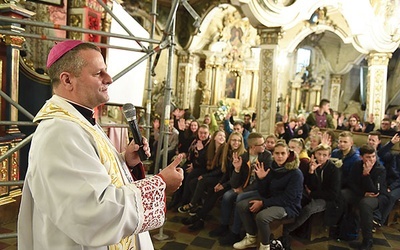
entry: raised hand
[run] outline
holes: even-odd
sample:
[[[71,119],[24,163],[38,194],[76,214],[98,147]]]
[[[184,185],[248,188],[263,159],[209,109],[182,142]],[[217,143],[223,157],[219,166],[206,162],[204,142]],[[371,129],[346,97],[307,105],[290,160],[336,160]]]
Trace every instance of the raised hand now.
[[[180,118],[178,121],[178,126],[179,130],[183,131],[183,129],[184,131],[186,127],[185,120],[184,118]]]
[[[256,174],[259,179],[263,179],[267,176],[270,171],[270,169],[269,167],[266,171],[264,168],[264,165],[261,161],[261,163],[257,161],[255,165],[255,169],[254,170]]]
[[[400,137],[398,133],[397,133],[392,137],[391,142],[394,144],[398,143],[400,141]]]
[[[235,152],[233,154],[233,162],[234,170],[237,172],[239,172],[242,165],[242,158],[237,154],[239,153]]]
[[[316,169],[320,166],[322,165],[317,163],[314,155],[312,155],[310,160],[309,167],[309,173],[312,174],[313,174]]]

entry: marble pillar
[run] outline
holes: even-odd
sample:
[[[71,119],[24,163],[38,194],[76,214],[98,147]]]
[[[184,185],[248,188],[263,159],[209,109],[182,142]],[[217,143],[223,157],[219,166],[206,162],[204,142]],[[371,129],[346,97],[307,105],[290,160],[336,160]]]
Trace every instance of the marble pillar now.
[[[387,87],[387,80],[388,62],[391,57],[391,53],[376,52],[368,54],[368,70],[367,93],[366,107],[367,107],[366,113],[374,115],[375,124],[380,124],[380,122],[383,118],[385,113],[387,95],[386,91]]]
[[[193,66],[193,57],[190,55],[186,53],[182,53],[178,55],[178,68],[177,79],[176,92],[177,102],[178,106],[185,109],[190,107],[190,100],[195,97],[193,96],[195,95],[191,95],[190,86],[192,76]]]
[[[339,103],[341,87],[342,80],[342,76],[340,75],[331,75],[331,88],[329,100],[330,100],[330,106],[334,111],[338,111],[339,109]]]
[[[261,43],[260,48],[259,79],[257,110],[257,118],[258,116],[256,127],[257,131],[264,135],[270,134],[274,131],[278,93],[278,88],[279,84],[278,79],[278,67],[277,60],[279,53],[278,42],[280,34],[280,28],[262,28],[258,30]]]

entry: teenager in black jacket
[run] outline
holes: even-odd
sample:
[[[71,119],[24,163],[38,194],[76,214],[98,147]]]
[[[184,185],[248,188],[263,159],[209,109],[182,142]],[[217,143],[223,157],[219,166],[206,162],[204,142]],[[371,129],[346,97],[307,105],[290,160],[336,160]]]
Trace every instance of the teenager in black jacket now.
[[[329,226],[336,225],[342,213],[340,209],[341,198],[340,194],[341,186],[341,176],[340,169],[336,167],[334,163],[329,160],[331,152],[331,147],[324,144],[320,144],[315,149],[307,170],[304,176],[304,182],[305,192],[309,199],[309,203],[301,209],[300,215],[296,218],[295,222],[284,226],[282,241],[285,249],[290,249],[290,243],[289,234],[300,226],[312,215],[319,212],[325,211],[325,225]]]
[[[359,209],[360,221],[360,225],[362,232],[363,239],[361,243],[351,244],[351,247],[361,249],[371,249],[373,244],[372,230],[373,228],[373,211],[378,209],[379,199],[387,199],[386,174],[385,168],[378,163],[375,149],[369,145],[362,145],[359,150],[362,160],[355,163],[349,174],[348,188],[341,191],[345,201],[348,205]]]

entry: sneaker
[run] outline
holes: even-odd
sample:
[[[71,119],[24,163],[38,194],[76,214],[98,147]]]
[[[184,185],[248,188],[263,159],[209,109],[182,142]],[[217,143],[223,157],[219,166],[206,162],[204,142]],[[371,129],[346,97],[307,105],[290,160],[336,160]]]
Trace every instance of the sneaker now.
[[[233,248],[236,249],[244,249],[252,247],[257,247],[257,237],[253,235],[246,233],[246,235],[241,241],[234,244],[233,243]]]
[[[219,227],[209,232],[209,236],[212,237],[217,237],[224,236],[229,230],[229,226],[227,225],[220,225]]]
[[[190,225],[194,223],[200,219],[199,217],[195,215],[196,216],[192,216],[185,218],[182,219],[182,224],[186,225]]]
[[[373,225],[377,227],[382,227],[382,224],[378,222],[378,221],[374,219],[373,221]]]
[[[181,213],[188,213],[190,210],[191,209],[193,208],[193,205],[190,203],[183,205],[178,208],[178,212]]]
[[[200,230],[204,228],[204,220],[200,219],[198,220],[191,225],[188,229],[191,231],[196,231]]]
[[[239,234],[232,233],[234,232],[229,231],[229,233],[225,236],[219,239],[219,242],[221,246],[231,246],[237,242],[241,240],[241,239]]]
[[[259,250],[268,250],[273,249],[269,246],[271,245],[265,245],[261,243],[260,242]]]
[[[192,216],[196,215],[198,211],[201,211],[199,210],[203,207],[201,206],[193,206],[189,211],[189,215]]]

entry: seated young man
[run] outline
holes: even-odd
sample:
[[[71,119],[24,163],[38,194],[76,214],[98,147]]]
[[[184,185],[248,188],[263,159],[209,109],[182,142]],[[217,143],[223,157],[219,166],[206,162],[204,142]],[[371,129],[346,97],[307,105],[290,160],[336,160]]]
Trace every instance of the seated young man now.
[[[232,245],[236,249],[244,249],[257,246],[257,232],[260,237],[260,243],[259,250],[270,250],[270,236],[271,232],[269,224],[274,220],[281,219],[287,217],[291,218],[297,216],[301,209],[301,201],[303,189],[303,175],[299,169],[299,161],[298,157],[294,151],[290,151],[288,146],[283,142],[278,142],[275,147],[273,154],[274,159],[270,168],[266,170],[260,163],[255,168],[255,172],[259,181],[258,184],[258,191],[259,195],[256,197],[245,199],[237,203],[236,207],[241,220],[247,235],[240,241]]]
[[[342,175],[341,180],[342,188],[348,187],[347,186],[350,171],[353,167],[355,162],[359,161],[359,155],[358,151],[353,148],[354,143],[353,138],[353,134],[348,131],[344,131],[339,134],[338,144],[338,148],[334,150],[331,155],[331,160],[336,164],[339,159],[341,162],[341,169]]]
[[[282,242],[285,249],[290,249],[290,243],[289,234],[300,226],[313,214],[326,210],[324,219],[325,225],[330,226],[336,225],[337,222],[342,213],[341,210],[342,206],[340,205],[341,201],[340,191],[341,189],[341,176],[340,169],[336,167],[334,163],[329,160],[331,152],[331,148],[327,145],[321,144],[315,148],[314,153],[311,157],[311,159],[307,173],[304,176],[304,184],[305,190],[311,201],[300,211],[300,215],[296,218],[295,222],[284,226]]]
[[[360,222],[360,226],[363,238],[362,242],[356,242],[355,244],[351,244],[351,247],[359,249],[371,249],[373,244],[372,230],[373,228],[373,213],[378,207],[380,196],[387,196],[386,177],[385,168],[378,163],[375,149],[371,146],[366,144],[360,147],[359,152],[360,152],[361,160],[355,163],[349,174],[349,180],[347,188],[342,190],[342,194],[346,203],[351,208],[356,208],[359,210]]]

